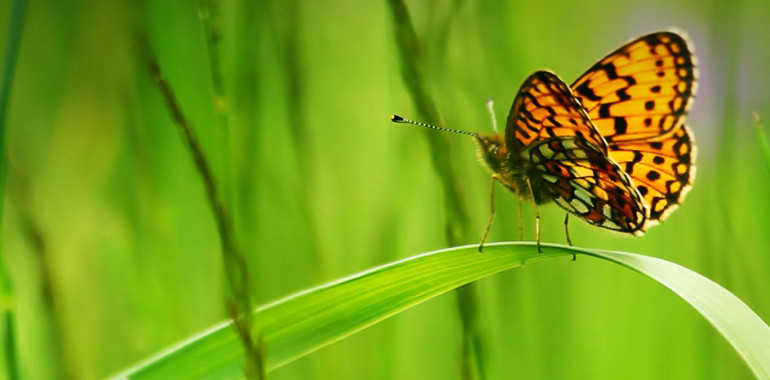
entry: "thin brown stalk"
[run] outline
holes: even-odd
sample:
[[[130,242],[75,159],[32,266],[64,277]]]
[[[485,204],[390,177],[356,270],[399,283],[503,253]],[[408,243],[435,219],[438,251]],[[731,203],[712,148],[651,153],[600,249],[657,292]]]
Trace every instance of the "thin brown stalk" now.
[[[181,133],[184,141],[192,155],[199,173],[203,181],[209,203],[213,211],[219,234],[225,273],[231,294],[231,298],[226,301],[228,311],[235,321],[234,325],[242,342],[246,355],[246,377],[260,379],[264,378],[263,347],[258,343],[262,339],[255,340],[251,333],[252,319],[252,301],[249,293],[250,283],[245,257],[240,250],[235,237],[231,219],[216,184],[213,172],[193,129],[183,112],[169,84],[162,75],[156,59],[150,58],[148,64],[150,73],[159,90],[174,121]]]

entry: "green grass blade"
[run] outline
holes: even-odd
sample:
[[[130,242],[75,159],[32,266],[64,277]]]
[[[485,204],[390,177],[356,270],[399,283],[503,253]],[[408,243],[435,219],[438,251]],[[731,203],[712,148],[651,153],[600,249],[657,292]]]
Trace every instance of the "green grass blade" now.
[[[655,280],[672,290],[699,311],[736,349],[756,375],[762,378],[770,378],[770,329],[748,306],[722,287],[706,278],[679,265],[656,258],[627,253],[578,249],[555,245],[544,245],[544,253],[538,254],[531,243],[506,243],[486,245],[484,253],[478,253],[475,245],[441,250],[416,256],[379,267],[293,295],[262,307],[257,311],[267,349],[266,363],[269,371],[363,329],[402,311],[462,285],[511,268],[558,256],[570,256],[573,252],[597,257],[630,268]],[[171,348],[120,375],[136,379],[189,378],[237,378],[241,376],[242,349],[234,332],[227,324],[221,324]]]
[[[12,3],[6,38],[6,43],[3,66],[0,78],[0,217],[3,212],[7,164],[6,151],[6,131],[11,92],[15,75],[16,65],[18,59],[22,32],[27,6],[27,1],[17,0]],[[12,379],[19,378],[19,373],[17,353],[17,336],[15,298],[13,287],[6,264],[6,253],[2,252],[0,259],[0,296],[3,300],[0,315],[2,322],[1,334],[5,364],[5,374]]]
[[[651,278],[672,291],[692,306],[716,328],[736,350],[759,379],[770,379],[770,328],[753,310],[737,297],[718,284],[699,274],[677,264],[653,257],[620,252],[604,251],[585,251],[585,253],[622,265]]]

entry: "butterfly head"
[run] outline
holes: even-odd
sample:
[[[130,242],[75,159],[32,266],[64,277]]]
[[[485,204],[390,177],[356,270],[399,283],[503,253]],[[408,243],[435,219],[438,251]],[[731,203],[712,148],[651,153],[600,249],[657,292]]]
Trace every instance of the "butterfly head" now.
[[[490,134],[488,135],[481,135],[473,136],[478,148],[477,153],[479,160],[489,169],[493,172],[500,172],[503,166],[506,161],[506,157],[508,153],[504,141],[502,134]]]

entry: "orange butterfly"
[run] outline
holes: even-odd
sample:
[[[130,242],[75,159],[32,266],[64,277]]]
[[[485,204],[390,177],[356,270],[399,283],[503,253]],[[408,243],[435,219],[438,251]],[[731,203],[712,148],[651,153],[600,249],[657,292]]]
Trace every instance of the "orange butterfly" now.
[[[507,121],[505,134],[485,135],[441,128],[393,116],[391,120],[472,135],[478,144],[481,161],[492,171],[492,178],[522,198],[530,198],[535,205],[553,201],[567,211],[564,224],[569,244],[568,221],[571,213],[591,224],[616,231],[640,235],[649,227],[666,218],[682,201],[691,186],[695,171],[693,135],[683,122],[694,98],[697,74],[694,57],[686,39],[672,31],[648,34],[628,43],[606,56],[575,81],[571,87],[550,71],[537,71],[525,80],[513,102]],[[539,216],[535,206],[537,244],[540,251]],[[494,206],[479,248],[486,239],[494,213]]]

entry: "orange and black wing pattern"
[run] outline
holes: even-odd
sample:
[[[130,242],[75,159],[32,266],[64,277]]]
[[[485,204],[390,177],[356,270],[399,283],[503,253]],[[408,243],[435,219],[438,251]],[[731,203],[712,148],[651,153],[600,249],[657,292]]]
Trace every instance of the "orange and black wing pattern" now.
[[[660,139],[652,141],[634,141],[612,144],[610,155],[630,176],[649,209],[649,226],[665,219],[680,204],[691,187],[695,172],[695,146],[691,131],[686,125],[682,125],[671,133]]]
[[[508,118],[506,130],[506,142],[515,168],[522,168],[534,187],[551,195],[554,201],[567,211],[594,225],[622,232],[635,233],[642,231],[648,215],[641,196],[624,170],[608,157],[608,144],[599,133],[586,113],[567,85],[552,72],[540,71],[533,74],[525,81],[515,99]]]
[[[649,34],[632,41],[606,56],[592,67],[572,84],[571,88],[580,101],[601,135],[609,142],[650,139],[665,135],[680,126],[693,101],[696,88],[697,71],[692,51],[686,39],[675,32],[666,32]]]
[[[518,156],[516,152],[522,152],[526,146],[550,138],[557,138],[575,136],[581,137],[605,154],[609,151],[607,143],[596,128],[591,122],[583,107],[564,82],[550,71],[537,71],[526,79],[515,98],[508,116],[506,127],[506,146],[513,156]]]
[[[575,81],[571,87],[600,133],[609,144],[609,157],[621,165],[630,176],[649,209],[649,226],[664,219],[680,204],[691,186],[694,176],[695,149],[691,131],[684,125],[684,119],[692,104],[697,87],[697,70],[692,48],[687,39],[677,32],[667,31],[649,34],[633,40],[606,56]]]

